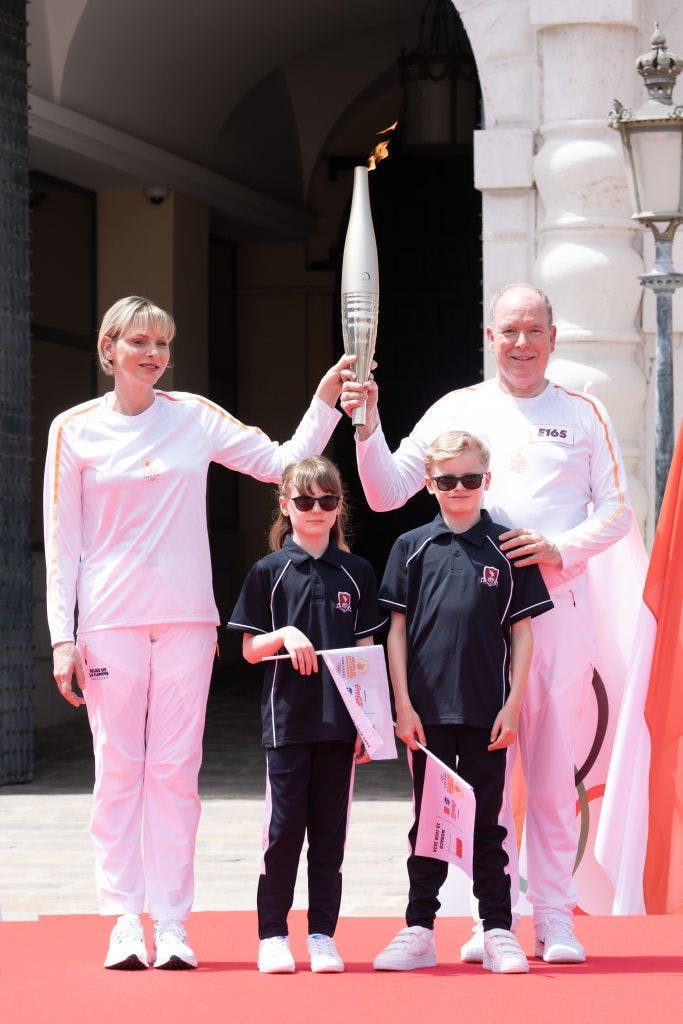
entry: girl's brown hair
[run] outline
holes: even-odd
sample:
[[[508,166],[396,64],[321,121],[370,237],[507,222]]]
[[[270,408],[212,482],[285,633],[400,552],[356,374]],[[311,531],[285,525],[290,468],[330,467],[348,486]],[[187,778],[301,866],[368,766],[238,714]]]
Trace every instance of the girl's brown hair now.
[[[338,468],[330,460],[323,456],[313,456],[291,463],[285,468],[278,489],[278,497],[290,497],[294,490],[301,495],[310,495],[315,484],[323,493],[339,495],[342,499],[341,508],[330,530],[330,535],[340,549],[349,550],[347,535],[349,526],[345,491]],[[292,533],[291,518],[281,512],[279,501],[274,521],[269,533],[270,550],[277,551],[283,547],[286,537]]]

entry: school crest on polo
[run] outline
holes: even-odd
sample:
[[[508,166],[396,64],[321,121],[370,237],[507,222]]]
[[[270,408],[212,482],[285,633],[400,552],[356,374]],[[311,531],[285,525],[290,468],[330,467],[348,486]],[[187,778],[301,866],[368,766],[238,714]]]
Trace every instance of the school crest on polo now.
[[[499,568],[488,566],[484,566],[481,582],[490,587],[498,587]]]
[[[351,612],[351,593],[339,591],[338,594],[338,599],[336,607],[339,610],[343,612]]]

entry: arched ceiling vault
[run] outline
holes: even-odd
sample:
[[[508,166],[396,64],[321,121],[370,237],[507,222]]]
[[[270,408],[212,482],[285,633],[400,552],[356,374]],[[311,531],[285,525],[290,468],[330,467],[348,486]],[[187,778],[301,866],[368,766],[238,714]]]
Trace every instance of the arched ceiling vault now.
[[[305,232],[308,220],[304,210],[308,182],[325,137],[350,103],[393,62],[402,46],[416,43],[423,0],[271,0],[248,3],[241,0],[32,0],[29,11],[32,165],[94,189],[166,184],[198,196],[229,217],[232,208],[236,232],[268,223],[285,234]],[[252,142],[270,129],[279,146],[265,166],[249,164]]]

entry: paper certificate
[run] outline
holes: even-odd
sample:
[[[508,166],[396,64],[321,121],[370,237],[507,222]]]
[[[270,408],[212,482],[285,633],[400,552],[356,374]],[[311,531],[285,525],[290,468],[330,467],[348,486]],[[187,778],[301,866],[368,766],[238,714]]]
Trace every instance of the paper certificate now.
[[[368,753],[373,760],[394,759],[397,755],[391,710],[384,652],[381,645],[370,645],[317,652],[324,658],[327,666]]]
[[[472,787],[431,753],[423,747],[427,756],[418,830],[415,849],[417,855],[435,858],[457,865],[471,878],[472,874],[473,839],[476,802]]]

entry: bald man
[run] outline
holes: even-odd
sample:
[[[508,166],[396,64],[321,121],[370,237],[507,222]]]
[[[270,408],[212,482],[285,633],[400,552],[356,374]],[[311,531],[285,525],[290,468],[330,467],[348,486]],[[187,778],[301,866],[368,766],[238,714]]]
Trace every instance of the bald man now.
[[[491,305],[487,341],[496,362],[496,377],[447,394],[433,405],[392,455],[383,434],[377,407],[377,384],[347,380],[342,391],[342,406],[348,414],[363,401],[367,402],[366,425],[357,428],[356,444],[359,473],[369,505],[378,512],[400,507],[424,485],[424,452],[433,439],[447,430],[466,430],[486,441],[491,450],[491,482],[485,503],[493,519],[511,528],[501,536],[501,548],[517,566],[539,564],[555,608],[533,620],[534,653],[519,729],[519,747],[527,788],[526,826],[528,898],[533,907],[536,956],[552,963],[582,963],[586,953],[573,932],[573,910],[579,897],[572,877],[578,847],[574,749],[581,692],[593,677],[594,627],[585,576],[586,562],[628,532],[631,516],[619,445],[604,406],[594,397],[551,383],[546,370],[557,339],[550,301],[544,293],[527,284],[510,284],[497,293]],[[518,866],[510,814],[502,821],[507,826],[513,901],[518,891]],[[484,941],[479,928],[461,950],[466,962],[482,962]],[[513,759],[508,757],[508,792]]]

